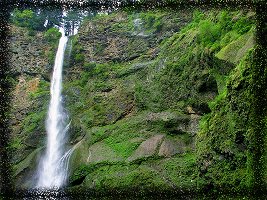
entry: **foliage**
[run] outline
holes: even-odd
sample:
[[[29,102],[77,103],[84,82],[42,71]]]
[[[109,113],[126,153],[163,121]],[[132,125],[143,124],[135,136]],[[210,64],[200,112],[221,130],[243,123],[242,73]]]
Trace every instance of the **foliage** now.
[[[231,74],[226,84],[225,90],[212,102],[208,103],[212,112],[203,117],[201,121],[201,130],[198,134],[197,141],[197,151],[199,162],[201,169],[200,175],[207,180],[212,182],[215,186],[224,188],[230,185],[236,190],[245,189],[248,185],[247,163],[247,152],[249,143],[248,136],[249,120],[251,105],[251,98],[250,91],[251,79],[250,70],[248,67],[251,60],[247,59],[251,56],[248,55]],[[208,165],[203,163],[209,163]]]
[[[77,169],[76,169],[72,176],[70,178],[70,182],[73,182],[78,180],[84,177],[90,173],[92,168],[93,167],[90,167],[86,165],[82,165]]]
[[[91,63],[85,62],[83,67],[85,71],[90,71],[94,70],[95,66],[96,68],[96,63]]]
[[[224,47],[228,43],[236,39],[240,36],[248,32],[253,26],[254,22],[254,18],[249,18],[243,14],[238,12],[232,12],[225,10],[218,12],[209,12],[205,13],[195,10],[193,17],[193,21],[188,26],[184,28],[181,32],[185,32],[197,26],[198,32],[198,43],[202,45],[211,49],[211,51],[217,51]]]
[[[161,44],[161,52],[154,66],[158,71],[150,80],[142,83],[137,83],[135,89],[135,94],[137,107],[142,110],[150,109],[157,111],[168,108],[174,108],[178,109],[181,105],[185,106],[189,104],[194,107],[205,113],[210,111],[207,104],[210,99],[213,92],[215,96],[217,92],[223,88],[225,76],[233,66],[218,59],[213,57],[213,52],[217,52],[224,47],[239,39],[240,38],[239,44],[247,39],[250,35],[243,38],[247,32],[242,35],[236,25],[242,22],[245,27],[252,27],[253,19],[248,19],[243,15],[235,17],[238,13],[226,11],[218,12],[209,12],[205,13],[195,10],[192,22],[182,29],[181,32],[175,34]],[[233,51],[230,52],[236,53],[237,50]],[[242,18],[246,18],[245,22]]]
[[[180,156],[177,156],[169,160],[162,164],[162,166],[166,171],[168,176],[173,183],[175,183],[176,187],[180,187],[190,189],[188,188],[196,189],[197,186],[199,190],[203,186],[198,177],[198,174],[196,162],[196,155],[194,154],[189,154],[191,153]]]
[[[222,31],[222,26],[221,28],[220,24],[214,23],[212,21],[206,20],[201,20],[199,24],[199,30],[198,39],[199,43],[200,43],[205,46],[210,46],[215,43],[214,42],[220,38],[220,35]]]
[[[17,8],[13,10],[11,16],[11,22],[15,24],[16,26],[25,27],[29,30],[29,34],[35,35],[35,31],[44,31],[52,27],[54,24],[49,22],[51,22],[57,19],[55,16],[55,13],[59,14],[54,10],[53,12],[49,12],[48,10],[44,10],[38,9],[40,10],[28,9],[19,9]],[[46,27],[44,25],[45,21],[47,20],[49,19],[48,23]],[[50,21],[53,17],[54,19]]]
[[[110,166],[104,166],[99,169],[94,173],[98,173],[101,171],[104,175],[98,178],[101,180],[96,180],[95,187],[99,190],[105,190],[105,188],[120,189],[134,188],[138,188],[142,190],[144,188],[152,188],[150,189],[159,188],[166,188],[167,186],[166,182],[163,180],[161,178],[156,171],[148,167],[142,166],[138,167],[134,165],[130,166],[125,166],[114,165]],[[114,178],[121,172],[121,178],[120,176],[121,181],[117,182],[113,182]],[[87,178],[87,184],[89,184],[91,180]]]
[[[111,131],[112,132],[108,135],[110,136],[103,140],[107,145],[111,147],[114,151],[125,158],[129,157],[133,152],[139,145],[141,142],[139,141],[135,142],[131,142],[130,140],[131,138],[140,137],[140,129],[141,127],[145,128],[144,123],[145,122],[140,122],[137,117],[137,119],[125,120],[123,120],[123,122],[118,123],[114,126],[113,127],[109,127],[109,131]],[[145,137],[144,133],[143,135],[142,133],[143,137]]]
[[[32,29],[33,29],[33,23],[32,25],[34,14],[35,13],[31,10],[25,10],[21,11],[17,9],[16,8],[13,12],[12,20],[14,24],[15,23],[18,26],[26,27]]]
[[[82,63],[84,60],[84,55],[80,53],[78,54],[76,54],[74,59],[76,59],[74,60],[78,63]]]
[[[77,35],[71,37],[72,43],[71,59],[69,60],[71,60],[70,65],[77,64],[75,63],[79,64],[83,64],[84,60],[84,55],[82,54],[82,50],[83,50],[81,45],[78,43],[79,39]]]
[[[77,28],[85,16],[86,16],[84,12],[73,9],[68,10],[67,15],[68,16],[63,16],[63,12],[62,8],[46,9],[41,8],[19,9],[17,8],[12,11],[11,16],[11,22],[15,24],[17,26],[25,27],[28,29],[29,33],[30,36],[34,36],[36,33],[36,31],[46,31],[51,28],[56,26],[60,26],[64,19],[65,27],[64,25],[66,35],[70,35],[73,33],[74,29],[78,29]],[[88,15],[88,17],[91,17],[95,15],[95,13],[91,12]]]
[[[52,48],[48,51],[47,55],[49,63],[54,63],[54,60],[56,55],[56,51],[59,39],[60,39],[61,35],[61,34],[57,28],[51,27],[53,28],[48,29],[44,34],[45,39],[50,43],[51,47]]]
[[[48,29],[45,33],[44,36],[47,41],[54,44],[55,42],[56,44],[61,36],[61,34],[57,28],[51,27],[53,28]]]
[[[142,13],[141,12],[140,17],[144,22],[144,27],[146,32],[150,32],[154,33],[154,32],[156,33],[161,31],[163,25],[162,18],[162,13],[158,12],[145,12],[147,13]]]

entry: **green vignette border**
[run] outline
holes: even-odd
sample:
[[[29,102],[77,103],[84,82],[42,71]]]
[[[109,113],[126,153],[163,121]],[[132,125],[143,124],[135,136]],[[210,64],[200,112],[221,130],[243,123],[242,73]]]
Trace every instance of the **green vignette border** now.
[[[26,191],[16,191],[12,182],[11,171],[10,156],[6,148],[10,140],[9,136],[11,132],[9,125],[10,103],[10,93],[12,89],[8,77],[10,75],[9,66],[9,57],[8,53],[9,45],[8,41],[9,29],[8,24],[9,12],[16,7],[40,7],[49,9],[53,9],[64,6],[67,9],[75,8],[80,9],[105,10],[114,10],[122,8],[127,8],[133,11],[138,10],[158,9],[156,8],[173,10],[202,8],[209,9],[253,9],[256,13],[256,49],[252,67],[253,69],[253,77],[254,81],[252,94],[254,98],[252,115],[255,116],[251,125],[252,131],[251,139],[252,147],[249,152],[251,160],[249,165],[249,169],[252,175],[251,180],[251,192],[256,194],[257,192],[266,193],[266,186],[263,179],[264,159],[262,159],[265,152],[264,145],[266,141],[264,139],[264,134],[267,129],[266,125],[264,121],[267,115],[267,99],[264,98],[267,96],[267,69],[266,65],[267,61],[267,16],[266,11],[267,5],[267,1],[263,0],[160,0],[156,1],[150,0],[122,0],[118,1],[114,0],[83,0],[79,1],[75,0],[2,0],[0,3],[0,91],[0,197],[26,197],[34,197],[37,193]],[[55,197],[60,197],[69,196],[63,191],[57,192],[50,190],[42,194],[42,196]],[[191,195],[197,191],[189,190],[185,192],[181,191],[166,191],[159,195],[167,195],[164,193],[171,193],[175,195]],[[105,194],[116,195],[128,195],[127,191],[109,191]],[[89,195],[97,196],[102,195],[92,190]],[[153,194],[156,191],[151,191],[147,193]],[[83,193],[87,191],[80,191]]]

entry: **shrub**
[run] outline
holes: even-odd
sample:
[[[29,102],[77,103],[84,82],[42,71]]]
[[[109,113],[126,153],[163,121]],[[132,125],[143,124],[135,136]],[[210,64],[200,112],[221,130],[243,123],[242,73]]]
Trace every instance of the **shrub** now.
[[[199,33],[198,38],[199,42],[203,44],[205,46],[209,46],[213,44],[216,40],[220,38],[221,33],[222,29],[220,25],[221,24],[216,24],[208,20],[201,20],[199,24]]]
[[[34,14],[34,12],[30,10],[26,9],[26,10],[21,11],[17,9],[15,9],[13,13],[13,17],[12,19],[13,23],[18,26],[30,28],[31,26],[31,22],[33,18]]]
[[[144,22],[144,27],[147,32],[159,32],[162,28],[163,25],[161,20],[162,16],[158,13],[141,13],[141,18]]]
[[[75,55],[75,61],[78,63],[82,63],[84,60],[84,55],[80,53],[79,53]]]
[[[84,65],[84,69],[85,71],[89,71],[93,70],[96,66],[96,63],[89,63],[85,62]]]
[[[248,21],[250,20],[246,19],[248,18],[242,17],[233,25],[233,29],[238,31],[237,32],[237,33],[242,34],[246,33],[247,32],[251,29],[252,25],[252,23]]]
[[[57,28],[51,27],[53,28],[48,29],[45,33],[44,36],[47,41],[51,43],[56,43],[59,39],[61,37],[61,33],[59,32]]]
[[[55,52],[54,52],[51,50],[50,50],[47,55],[48,61],[51,65],[52,64],[54,63],[55,56]]]
[[[225,11],[221,11],[218,17],[218,22],[224,30],[228,31],[231,30],[233,24],[232,19],[232,18],[229,12]]]
[[[195,12],[194,10],[193,16],[194,22],[197,23],[198,23],[205,18],[205,16],[203,12],[196,10]]]

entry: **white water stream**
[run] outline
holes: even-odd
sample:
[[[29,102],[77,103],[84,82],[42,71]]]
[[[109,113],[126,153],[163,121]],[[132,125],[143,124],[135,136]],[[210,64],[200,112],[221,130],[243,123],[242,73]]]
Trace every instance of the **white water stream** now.
[[[52,78],[50,90],[51,97],[49,107],[46,123],[47,140],[47,144],[46,151],[44,156],[40,162],[38,170],[38,178],[36,187],[41,188],[58,188],[63,186],[66,184],[68,169],[68,164],[69,158],[73,150],[72,149],[68,151],[64,154],[64,146],[66,142],[66,134],[68,130],[70,124],[65,123],[68,116],[64,113],[62,102],[62,97],[61,93],[62,89],[62,71],[64,59],[64,54],[68,38],[65,34],[63,28],[59,28],[62,35],[60,39],[56,56],[55,61]]]

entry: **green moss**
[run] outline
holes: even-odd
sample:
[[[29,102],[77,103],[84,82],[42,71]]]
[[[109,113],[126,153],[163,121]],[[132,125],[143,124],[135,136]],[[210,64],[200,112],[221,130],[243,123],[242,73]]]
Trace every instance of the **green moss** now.
[[[75,64],[83,64],[84,60],[85,60],[84,56],[83,52],[82,54],[83,49],[82,45],[79,44],[79,39],[77,35],[71,37],[72,45],[72,50],[70,56],[70,60],[69,65],[71,66]]]
[[[80,63],[84,61],[84,55],[79,53],[80,54],[76,54],[74,58],[75,60],[75,62]]]
[[[11,151],[9,152],[11,152],[18,149],[22,149],[23,147],[23,139],[18,137],[14,137],[16,138],[12,138],[11,143],[10,141],[8,149]]]
[[[132,21],[132,16],[130,15],[129,14],[127,22],[126,20],[121,22],[119,22],[112,24],[111,29],[110,27],[111,31],[122,33],[132,32],[134,27],[133,20]]]
[[[96,63],[92,63],[84,62],[84,70],[87,71],[91,71],[96,67]]]
[[[94,51],[95,55],[100,56],[102,55],[104,50],[105,50],[106,46],[106,44],[97,43],[94,47]]]
[[[231,74],[227,83],[227,89],[223,92],[212,102],[209,105],[212,111],[211,113],[203,117],[201,121],[200,131],[197,138],[197,151],[201,168],[201,176],[208,181],[210,181],[218,188],[232,187],[238,191],[247,187],[248,187],[247,158],[247,150],[249,143],[248,137],[249,121],[249,111],[251,107],[251,98],[249,86],[251,85],[251,72],[249,68],[250,56],[248,55]]]
[[[80,169],[80,174],[87,174],[85,179],[83,182],[83,186],[87,188],[93,188],[98,190],[113,189],[126,189],[137,188],[141,190],[160,188],[163,190],[173,188],[193,188],[197,186],[201,187],[197,174],[196,161],[196,157],[192,154],[185,154],[184,156],[162,160],[162,161],[153,160],[143,161],[141,165],[135,164],[118,164],[100,165],[82,166]]]
[[[251,30],[251,31],[244,35],[243,35],[236,40],[235,40],[227,45],[219,51],[216,55],[219,59],[226,60],[236,64],[240,62],[240,60],[248,51],[248,50],[254,46],[255,42],[253,38],[254,29]]]
[[[212,22],[213,21],[205,20],[201,20],[199,24],[199,28],[198,39],[199,43],[200,43],[205,46],[209,46],[214,45],[214,42],[220,38],[220,33],[221,35],[222,28],[220,25],[220,24]]]
[[[31,107],[26,107],[21,110],[18,116],[16,124],[11,127],[16,129],[11,136],[11,140],[8,147],[12,156],[12,163],[18,164],[24,160],[36,149],[44,145],[45,141],[45,122],[48,104],[49,98],[49,83],[45,81],[40,80],[38,87],[35,91],[27,94],[28,96],[26,100],[30,102]],[[24,92],[29,89],[26,86],[20,90],[25,90]],[[33,78],[26,77],[26,81],[29,81]],[[32,161],[26,161],[29,165],[34,163],[29,163]],[[29,166],[30,168],[33,166]]]
[[[33,163],[35,162],[37,155],[40,151],[43,148],[39,148],[37,149],[36,149],[24,159],[24,160],[17,164],[13,166],[13,170],[14,172],[13,176],[15,177],[16,176],[20,173],[27,168],[31,168],[32,169],[34,168]]]
[[[99,190],[105,190],[105,188],[114,189],[118,189],[137,188],[141,189],[154,188],[169,188],[165,181],[161,178],[157,172],[151,168],[145,166],[131,165],[125,165],[127,166],[119,165],[112,165],[110,166],[105,166],[101,167],[86,177],[85,184],[86,186],[93,187]]]
[[[248,32],[253,27],[254,21],[253,17],[249,18],[243,13],[239,12],[232,12],[225,10],[221,11],[205,12],[198,11],[194,12],[193,21],[180,32],[185,33],[195,28],[199,29],[198,30],[198,43],[208,48],[213,52],[217,52],[226,45],[230,42],[236,39],[240,36]]]
[[[141,142],[142,141],[131,141],[132,138],[142,137],[146,138],[147,136],[148,135],[139,131],[144,130],[145,126],[145,121],[140,121],[137,116],[136,118],[131,118],[127,120],[123,120],[113,125],[108,127],[108,129],[110,132],[109,137],[107,137],[104,141],[107,145],[111,147],[117,153],[125,158],[129,157],[132,153],[138,146]]]
[[[69,182],[72,183],[76,181],[85,177],[86,176],[92,171],[93,167],[94,166],[90,166],[83,164],[78,167],[80,168],[77,168],[70,178]]]
[[[106,139],[105,142],[114,149],[114,151],[118,153],[125,158],[129,157],[138,146],[139,146],[140,142],[132,142],[128,141],[120,142],[116,142],[117,138],[115,139],[112,137],[110,137]]]
[[[162,162],[160,166],[164,169],[164,172],[173,184],[175,184],[175,187],[180,187],[190,189],[188,188],[193,188],[198,187],[200,190],[201,186],[202,188],[200,180],[198,180],[198,175],[197,164],[196,155],[194,154],[185,154],[182,156],[176,157],[169,159],[167,159],[163,162]]]
[[[72,162],[74,174],[71,181],[99,190],[104,190],[108,188],[132,188],[136,187],[147,188],[153,187],[174,188],[202,188],[211,186],[245,188],[247,183],[247,135],[249,110],[251,103],[249,87],[250,81],[249,61],[241,61],[249,48],[253,45],[252,39],[255,32],[247,30],[251,21],[242,20],[243,13],[224,11],[213,11],[211,12],[195,12],[193,21],[181,31],[174,34],[153,48],[158,54],[154,57],[146,57],[151,45],[148,38],[141,38],[137,41],[133,35],[127,39],[127,58],[122,61],[97,63],[82,62],[75,65],[79,71],[64,85],[64,92],[68,95],[67,102],[71,117],[80,131],[84,134],[84,142],[74,153],[72,160],[78,159],[77,164]],[[166,158],[155,155],[148,158],[142,158],[134,162],[124,162],[133,153],[143,141],[156,134],[164,134],[166,138],[183,146],[184,154]],[[96,32],[116,33],[127,32],[132,29],[132,22],[137,16],[127,17],[118,13],[95,18],[92,22],[95,26]],[[160,34],[166,27],[164,22],[165,14],[158,12],[146,14],[139,13],[148,34]],[[200,126],[201,131],[197,134],[196,153],[192,146],[196,139],[184,128],[190,126],[196,114],[203,115]],[[102,54],[105,44],[100,43],[95,46],[98,56]],[[97,152],[92,156],[97,155],[94,162],[88,158],[89,150]],[[75,55],[84,53],[77,40]],[[234,62],[226,56],[231,54],[238,49]],[[245,47],[229,48],[233,44],[241,44]],[[242,30],[238,24],[246,23],[246,28]],[[188,114],[188,108],[192,108],[195,113]],[[110,26],[104,27],[109,22]],[[126,59],[131,56],[131,61]],[[223,57],[217,56],[223,53]]]
[[[144,28],[146,33],[149,33],[160,32],[163,26],[162,18],[164,15],[164,13],[159,11],[155,11],[157,12],[152,12],[140,13],[140,17],[144,22]]]
[[[50,94],[50,83],[46,81],[42,80],[40,80],[37,90],[33,92],[30,92],[29,95],[32,100],[37,100],[35,99],[43,98],[47,100],[49,98]]]
[[[213,101],[211,101],[208,103],[209,107],[211,110],[216,109],[215,107],[219,105],[220,105],[221,102],[225,100],[227,92],[225,89],[222,93],[217,96],[216,97]]]
[[[27,110],[27,115],[22,119],[21,124],[21,133],[18,135],[13,137],[11,142],[10,147],[14,153],[23,157],[29,153],[25,148],[33,147],[36,148],[44,144],[45,121],[47,112],[47,108],[49,99],[49,83],[41,80],[37,90],[29,94],[30,99],[36,104]]]
[[[238,34],[236,30],[232,30],[232,31],[227,32],[222,38],[220,42],[220,46],[224,47],[226,46],[233,41],[237,40],[240,36],[240,34]]]
[[[111,132],[109,128],[111,126],[107,125],[109,126],[99,127],[93,127],[90,131],[91,136],[90,143],[92,143],[92,144],[102,140],[108,137],[108,136]]]
[[[43,112],[29,114],[23,121],[23,133],[25,134],[24,137],[26,136],[26,137],[30,135],[28,134],[32,134],[37,131],[44,131],[44,123],[46,115],[46,110],[41,111]]]

